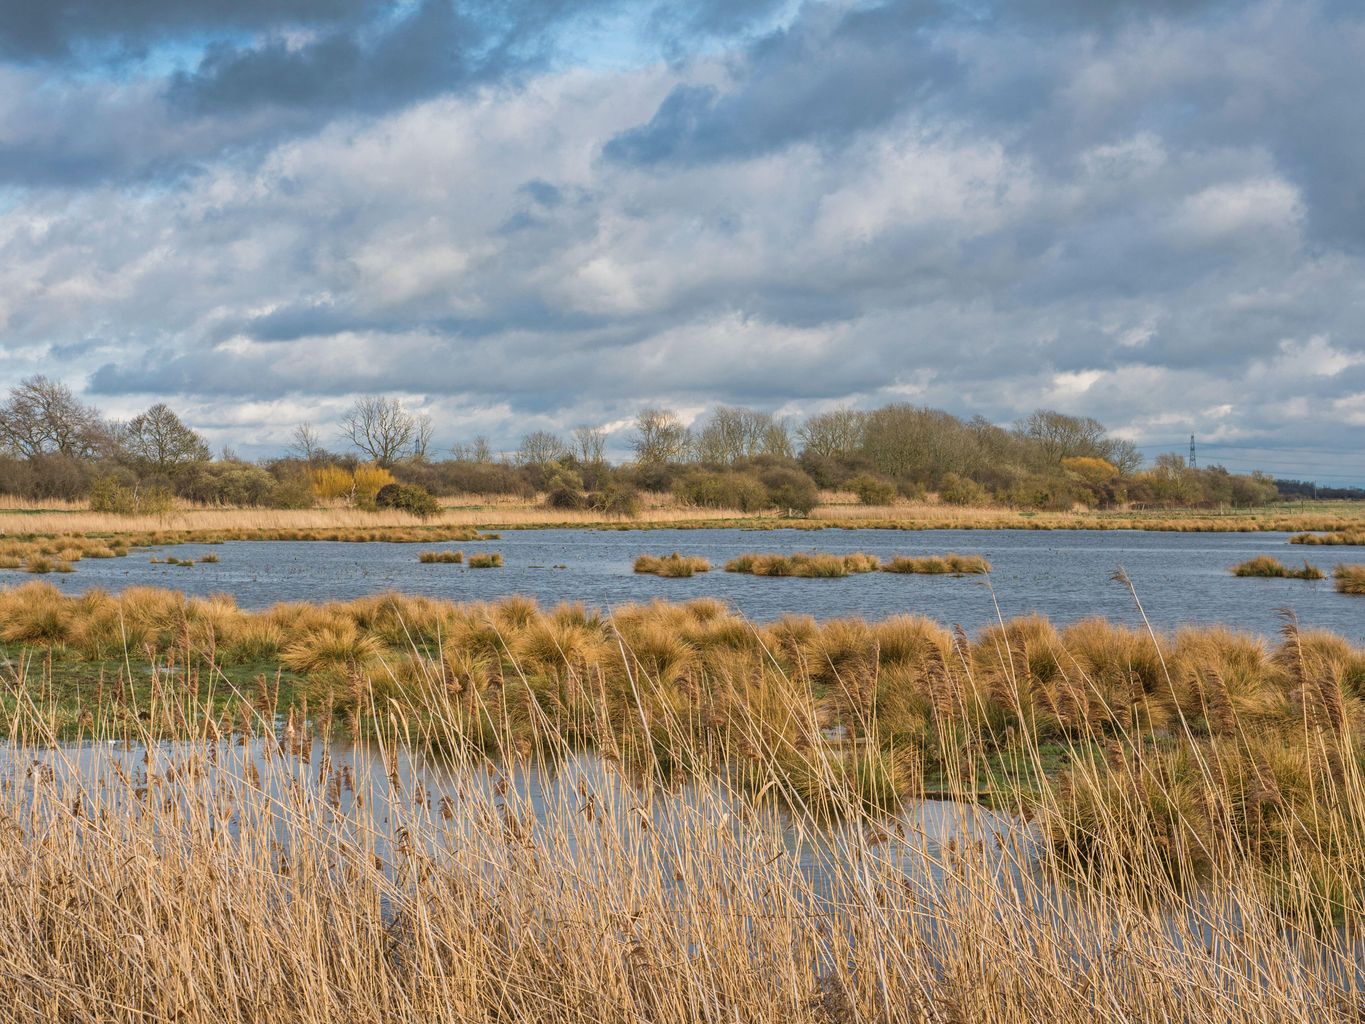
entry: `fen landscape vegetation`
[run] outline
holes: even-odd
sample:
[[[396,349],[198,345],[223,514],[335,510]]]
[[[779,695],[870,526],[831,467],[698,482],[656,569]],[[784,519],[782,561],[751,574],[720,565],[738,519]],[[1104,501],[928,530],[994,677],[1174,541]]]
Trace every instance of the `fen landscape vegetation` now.
[[[767,577],[866,577],[874,572],[992,577],[979,554],[911,550],[890,559],[818,551],[819,531],[851,526],[1296,531],[1298,543],[1345,549],[1365,536],[1358,503],[1288,500],[1274,480],[1161,457],[1151,466],[1096,422],[1041,411],[1009,429],[909,405],[816,414],[795,427],[750,409],[715,408],[694,431],[666,409],[640,412],[626,463],[609,463],[603,429],[531,434],[503,457],[479,438],[437,458],[433,424],[386,397],[360,399],[345,421],[347,453],[329,452],[306,424],[289,456],[259,464],[218,456],[164,404],[116,427],[54,380],[30,378],[0,407],[0,565],[16,574],[0,595],[0,722],[9,734],[0,798],[0,990],[18,1018],[129,1021],[353,1021],[1358,1021],[1365,1009],[1361,958],[1365,880],[1365,649],[1286,617],[1274,638],[1214,625],[1176,629],[1006,616],[973,634],[926,616],[748,619],[704,596],[598,608],[517,598],[458,603],[396,593],[244,610],[232,598],[145,587],[71,593],[21,573],[232,539],[411,543],[414,574],[501,566],[495,532],[550,525],[642,530],[636,571],[699,586],[706,559],[648,550],[651,526],[794,526],[812,530],[808,553],[736,555],[723,570]],[[1365,591],[1365,568],[1344,557],[1328,570],[1267,557],[1228,570],[1240,576],[1331,578],[1344,602]],[[1119,569],[1140,621],[1142,596]]]

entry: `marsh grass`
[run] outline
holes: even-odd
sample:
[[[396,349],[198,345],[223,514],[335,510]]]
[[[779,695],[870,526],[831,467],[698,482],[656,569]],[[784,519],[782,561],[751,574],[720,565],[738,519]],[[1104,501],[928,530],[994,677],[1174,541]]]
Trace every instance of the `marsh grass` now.
[[[877,571],[879,563],[875,557],[861,553],[843,555],[822,553],[798,553],[789,555],[777,554],[744,554],[726,563],[725,572],[768,577],[834,578]]]
[[[697,573],[708,572],[712,567],[707,559],[697,556],[684,556],[676,552],[663,556],[639,555],[633,563],[633,572],[640,574],[650,574],[667,578],[690,578]]]
[[[1290,543],[1303,545],[1318,546],[1365,546],[1365,529],[1357,527],[1352,529],[1338,530],[1322,533],[1301,532],[1290,538]]]
[[[471,555],[468,561],[469,568],[489,568],[502,567],[504,563],[502,554],[497,552],[490,552]]]
[[[1365,594],[1365,565],[1356,565],[1340,564],[1335,567],[1333,574],[1337,591],[1344,594],[1358,595]]]
[[[0,639],[25,646],[2,670],[5,744],[1,745],[0,954],[6,997],[0,1019],[135,1021],[535,1021],[556,1024],[722,1021],[813,1024],[1048,1020],[1056,1024],[1353,1022],[1359,1019],[1365,786],[1360,773],[1365,653],[1332,635],[1287,628],[1275,641],[1216,628],[1163,636],[1092,619],[1060,630],[1038,617],[1007,621],[972,638],[922,619],[746,622],[715,601],[635,606],[600,615],[575,604],[544,611],[526,599],[462,606],[396,595],[244,613],[230,602],[151,590],[67,598],[37,582],[0,593]],[[97,638],[123,638],[155,656],[84,689],[68,724],[56,700],[61,662]],[[243,687],[218,667],[217,654],[265,635],[320,684],[286,707],[277,676]],[[367,723],[368,743],[333,749],[327,739],[347,721]],[[53,748],[65,729],[123,741]],[[522,770],[555,782],[532,800]],[[925,792],[951,803],[914,805]]]
[[[961,555],[951,552],[944,555],[914,557],[906,556],[897,556],[882,564],[882,571],[894,573],[941,575],[945,574],[956,575],[987,574],[991,569],[990,563],[983,557],[971,555]]]
[[[1305,561],[1302,568],[1291,569],[1272,556],[1259,555],[1232,568],[1233,575],[1240,577],[1286,578],[1286,579],[1319,580],[1325,577],[1321,569]]]
[[[463,552],[459,551],[443,550],[439,551],[426,551],[419,553],[418,558],[419,563],[426,564],[461,564],[464,560]]]

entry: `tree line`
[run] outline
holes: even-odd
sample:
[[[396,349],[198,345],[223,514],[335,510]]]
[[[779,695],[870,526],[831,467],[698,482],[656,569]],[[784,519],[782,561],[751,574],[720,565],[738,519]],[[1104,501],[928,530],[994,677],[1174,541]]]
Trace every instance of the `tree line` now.
[[[1160,455],[1149,467],[1131,442],[1114,436],[1097,420],[1041,409],[1009,426],[900,402],[869,410],[834,408],[794,422],[757,409],[721,405],[692,425],[666,407],[640,409],[625,439],[631,457],[617,463],[608,459],[610,433],[603,426],[583,424],[562,435],[548,430],[528,431],[514,451],[498,452],[482,435],[438,452],[433,420],[386,395],[364,396],[353,402],[330,441],[310,422],[297,425],[285,454],[252,464],[225,450],[214,458],[205,439],[163,402],[124,422],[110,421],[61,382],[37,375],[12,387],[0,408],[0,491],[30,500],[91,498],[106,504],[177,497],[205,503],[299,507],[343,494],[363,502],[388,481],[436,493],[544,494],[551,505],[630,512],[640,491],[671,491],[687,503],[733,508],[808,511],[823,488],[849,491],[871,506],[932,495],[962,505],[997,503],[1023,508],[1110,507],[1121,504],[1250,506],[1274,500],[1278,493],[1270,476],[1187,466],[1178,455]]]

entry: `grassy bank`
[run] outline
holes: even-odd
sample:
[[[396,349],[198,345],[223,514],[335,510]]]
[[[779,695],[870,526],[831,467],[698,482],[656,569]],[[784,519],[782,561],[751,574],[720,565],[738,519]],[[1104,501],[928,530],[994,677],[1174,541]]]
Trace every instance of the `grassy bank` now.
[[[713,601],[628,607],[601,618],[572,605],[544,611],[525,600],[462,606],[390,595],[337,605],[284,605],[257,614],[160,590],[69,598],[33,583],[0,595],[0,633],[9,646],[2,754],[23,770],[0,793],[7,829],[0,844],[0,956],[11,1019],[234,1021],[344,1021],[895,1021],[1218,1022],[1355,1020],[1360,1004],[1356,952],[1365,892],[1361,728],[1365,723],[1365,653],[1336,637],[1288,628],[1275,642],[1214,628],[1161,636],[1093,620],[1060,630],[1032,617],[966,636],[920,619],[746,622]],[[121,746],[93,745],[77,780],[47,744],[54,735],[117,735],[158,749],[134,770],[115,764]],[[346,732],[371,737],[377,791],[311,739]],[[925,793],[958,801],[941,811],[953,840],[898,806]],[[565,784],[535,805],[512,779],[521,761]],[[404,748],[421,748],[441,773],[417,779],[401,770]],[[985,797],[1003,813],[984,832],[973,802]],[[580,769],[585,748],[601,754],[605,775]]]
[[[364,539],[464,540],[482,530],[546,528],[659,529],[768,528],[971,529],[1131,529],[1188,532],[1302,532],[1337,544],[1365,534],[1365,503],[1333,502],[1276,505],[1252,510],[1135,509],[1091,511],[1027,511],[998,506],[957,506],[935,501],[899,501],[888,505],[868,506],[849,502],[846,496],[826,491],[822,503],[803,518],[690,506],[669,495],[648,495],[639,514],[628,518],[591,511],[551,509],[540,499],[518,502],[477,496],[447,497],[439,520],[425,525],[398,511],[370,511],[341,507],[289,510],[184,506],[160,516],[121,516],[67,507],[56,508],[9,506],[0,508],[0,537],[121,536],[133,543],[165,543],[241,539],[275,540]]]

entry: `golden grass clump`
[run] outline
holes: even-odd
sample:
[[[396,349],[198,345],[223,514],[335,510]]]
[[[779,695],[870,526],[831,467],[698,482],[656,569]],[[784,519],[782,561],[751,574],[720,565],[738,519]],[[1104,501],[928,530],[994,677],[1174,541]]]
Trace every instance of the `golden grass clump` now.
[[[1355,595],[1365,594],[1365,565],[1358,565],[1338,564],[1333,571],[1336,590],[1341,593]]]
[[[426,564],[461,564],[465,559],[462,551],[441,550],[439,551],[426,551],[419,553],[418,558],[419,563]]]
[[[698,573],[710,571],[711,565],[707,559],[696,556],[684,556],[676,552],[663,556],[639,555],[634,562],[633,567],[634,573],[654,575],[667,578],[689,578]]]
[[[880,567],[876,557],[861,553],[843,555],[820,553],[798,553],[789,555],[775,554],[743,554],[724,565],[727,572],[769,577],[836,578],[875,571]]]
[[[502,554],[497,552],[477,553],[469,558],[468,562],[469,568],[489,568],[502,567],[504,563]]]
[[[326,676],[352,677],[371,671],[379,660],[382,648],[378,638],[371,634],[362,633],[351,620],[339,619],[334,622],[312,628],[290,641],[281,651],[280,660],[284,666],[296,672]]]
[[[1322,533],[1315,533],[1307,532],[1296,534],[1290,538],[1290,543],[1314,546],[1365,546],[1365,529],[1357,527],[1352,529],[1331,531]]]
[[[882,564],[881,568],[884,572],[910,574],[951,575],[985,574],[990,572],[991,565],[984,557],[971,555],[960,555],[952,552],[940,556],[936,555],[916,557],[906,556],[897,556]]]
[[[1233,575],[1240,577],[1280,578],[1310,580],[1319,580],[1325,578],[1322,570],[1305,561],[1301,569],[1291,569],[1272,556],[1266,555],[1258,555],[1234,567],[1232,571]]]

